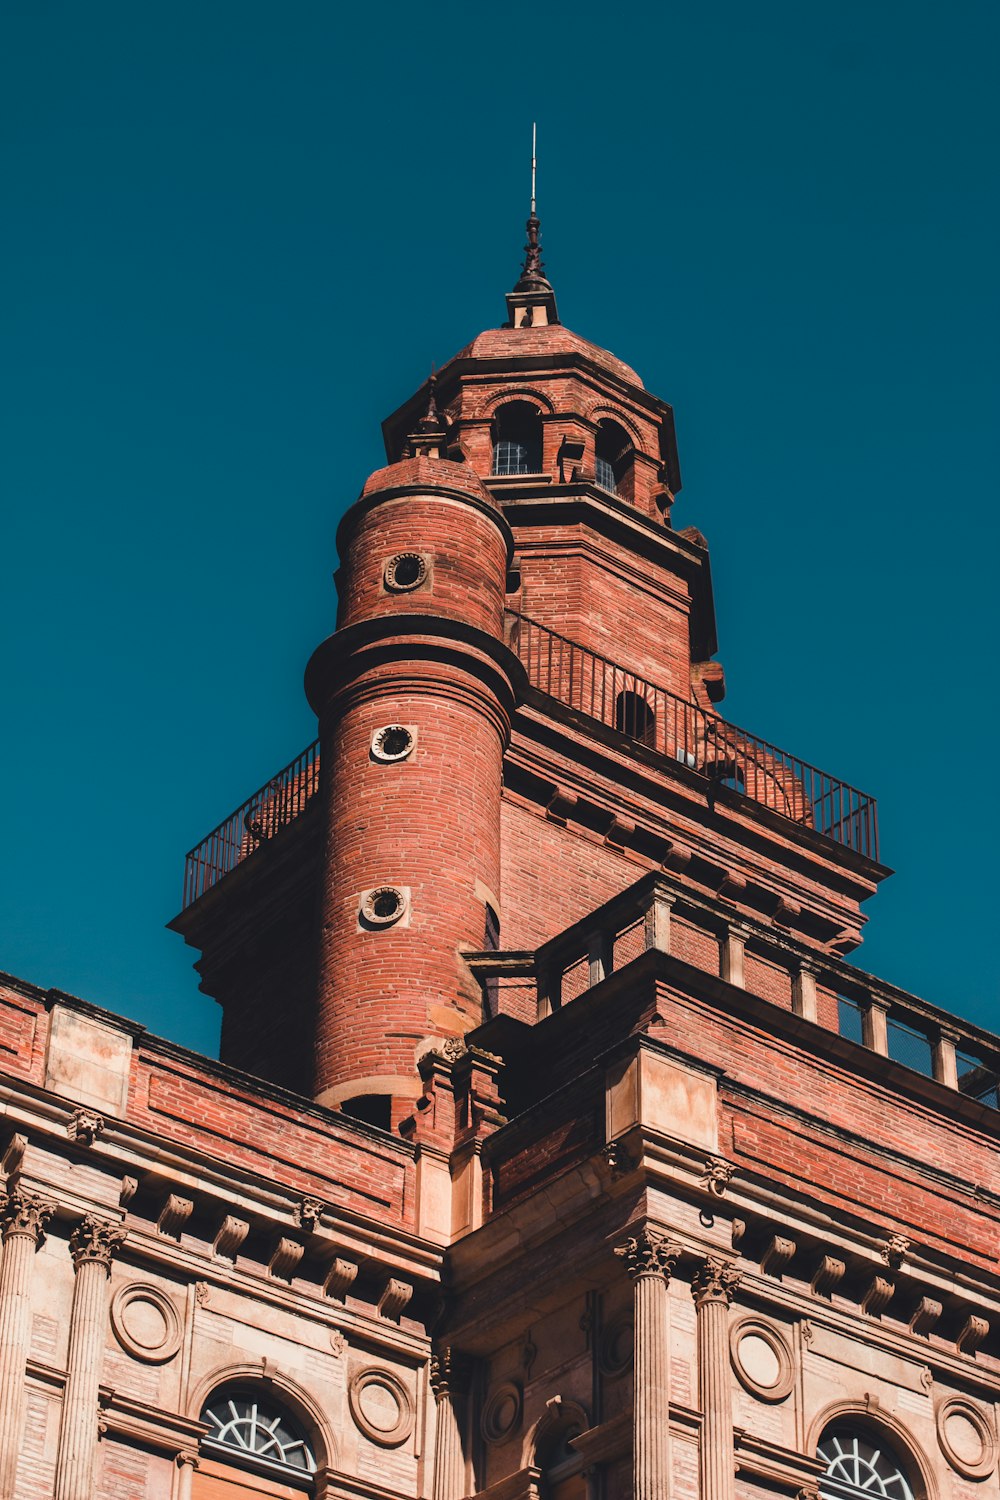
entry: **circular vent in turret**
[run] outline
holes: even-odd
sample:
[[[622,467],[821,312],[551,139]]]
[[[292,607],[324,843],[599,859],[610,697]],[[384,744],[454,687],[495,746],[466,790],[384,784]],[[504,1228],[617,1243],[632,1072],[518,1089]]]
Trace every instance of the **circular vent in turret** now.
[[[407,592],[419,588],[428,578],[428,563],[425,557],[414,552],[403,552],[393,556],[385,564],[383,576],[386,589],[392,592]]]
[[[375,760],[387,763],[405,760],[413,751],[416,741],[414,732],[405,726],[393,724],[384,726],[376,730],[372,738],[371,753]]]

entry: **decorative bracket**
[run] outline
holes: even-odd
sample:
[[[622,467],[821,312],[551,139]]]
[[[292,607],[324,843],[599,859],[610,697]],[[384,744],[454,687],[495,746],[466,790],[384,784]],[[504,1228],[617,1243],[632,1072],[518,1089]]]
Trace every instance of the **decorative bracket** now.
[[[287,1281],[290,1281],[304,1254],[304,1247],[298,1242],[283,1236],[278,1240],[268,1264],[268,1273],[273,1277]]]
[[[413,1296],[413,1286],[396,1278],[389,1278],[376,1307],[380,1317],[398,1322],[400,1315]]]
[[[179,1240],[184,1226],[193,1213],[194,1206],[193,1201],[171,1192],[166,1198],[157,1220],[157,1230],[162,1234]]]
[[[761,1257],[761,1270],[766,1274],[780,1279],[784,1269],[791,1260],[797,1249],[796,1243],[792,1240],[782,1236],[774,1235]]]
[[[337,1256],[331,1263],[323,1284],[323,1291],[326,1296],[343,1301],[358,1275],[358,1265]]]

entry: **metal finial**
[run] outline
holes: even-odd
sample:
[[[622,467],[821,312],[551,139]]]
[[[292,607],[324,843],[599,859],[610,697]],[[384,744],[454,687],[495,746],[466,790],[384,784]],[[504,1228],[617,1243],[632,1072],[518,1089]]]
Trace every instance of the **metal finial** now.
[[[428,380],[428,399],[426,411],[424,415],[417,424],[417,431],[422,432],[438,432],[441,426],[440,417],[436,404],[436,374],[433,369]]]
[[[536,203],[537,143],[537,124],[533,121],[532,130],[531,180],[530,214],[526,226],[528,239],[525,247],[525,258],[521,276],[514,290],[550,290],[549,285],[545,277],[539,242],[540,221],[537,215]]]
[[[531,184],[530,213],[531,217],[535,217],[536,211],[536,124],[533,121],[532,130]]]

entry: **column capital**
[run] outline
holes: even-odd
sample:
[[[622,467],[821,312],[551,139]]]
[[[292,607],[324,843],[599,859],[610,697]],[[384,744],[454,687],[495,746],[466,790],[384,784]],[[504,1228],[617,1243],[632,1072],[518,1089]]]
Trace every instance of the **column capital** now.
[[[93,1262],[103,1266],[106,1275],[110,1276],[112,1258],[128,1236],[119,1223],[104,1221],[89,1213],[83,1218],[70,1235],[69,1244],[75,1271],[79,1271],[82,1265]]]
[[[721,1256],[709,1255],[698,1266],[693,1276],[691,1286],[692,1295],[697,1308],[708,1302],[722,1302],[729,1306],[742,1279],[742,1275],[732,1262]]]
[[[175,1457],[175,1464],[180,1470],[189,1465],[193,1470],[197,1470],[200,1466],[200,1458],[198,1452],[195,1450],[184,1449],[177,1453]]]
[[[472,1372],[472,1359],[460,1351],[448,1346],[440,1346],[431,1353],[430,1360],[430,1381],[435,1398],[439,1402],[449,1396],[462,1395],[468,1393]]]
[[[14,1236],[21,1236],[31,1239],[37,1249],[44,1242],[46,1226],[55,1212],[55,1206],[16,1188],[0,1198],[0,1234],[4,1243]]]
[[[626,1270],[633,1281],[645,1276],[657,1276],[668,1282],[682,1251],[681,1244],[660,1232],[645,1225],[636,1236],[631,1237],[613,1252],[624,1260]]]

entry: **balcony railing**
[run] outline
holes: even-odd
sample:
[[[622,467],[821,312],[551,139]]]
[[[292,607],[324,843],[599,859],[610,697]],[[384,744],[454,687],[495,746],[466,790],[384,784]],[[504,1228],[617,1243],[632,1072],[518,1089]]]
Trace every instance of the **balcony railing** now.
[[[508,615],[510,645],[522,661],[532,686],[580,713],[622,733],[632,741],[707,777],[711,788],[726,785],[794,823],[811,828],[836,842],[871,859],[878,859],[877,813],[875,799],[805,762],[521,614]]]
[[[186,856],[183,909],[187,908],[282,828],[299,817],[319,788],[319,744],[317,740],[249,798]]]
[[[1000,1112],[1000,1038],[854,967],[841,958],[815,950],[787,934],[777,935],[767,924],[695,892],[671,877],[658,872],[649,874],[536,949],[467,953],[465,958],[482,987],[484,1022],[503,1015],[531,1027],[575,1001],[653,948],[843,1037],[992,1109]]]
[[[537,690],[707,778],[710,796],[717,785],[727,785],[792,822],[814,829],[837,843],[873,859],[879,857],[875,799],[680,697],[522,615],[509,614],[509,642],[526,669],[529,681]],[[319,744],[317,740],[249,798],[186,856],[184,910],[276,833],[301,814],[319,787]]]

